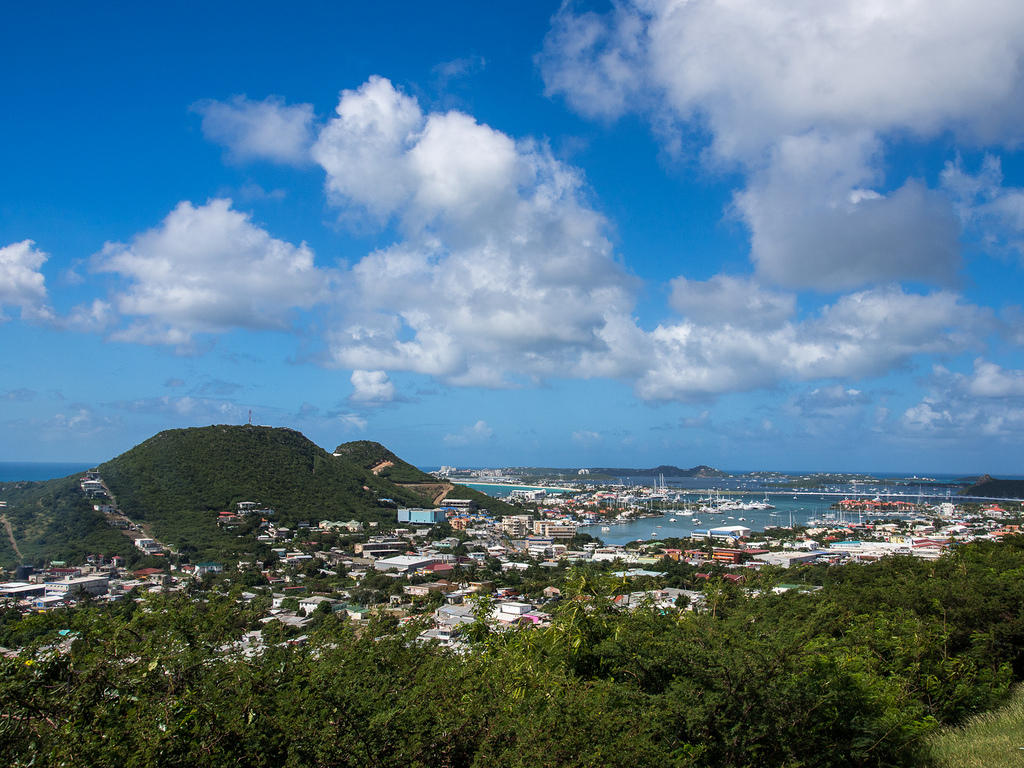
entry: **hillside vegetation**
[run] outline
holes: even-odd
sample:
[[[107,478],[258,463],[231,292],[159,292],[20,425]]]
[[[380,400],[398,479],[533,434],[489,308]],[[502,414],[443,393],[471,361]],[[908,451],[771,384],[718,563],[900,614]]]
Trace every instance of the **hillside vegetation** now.
[[[103,515],[93,509],[93,505],[81,492],[78,485],[79,475],[42,482],[14,482],[0,483],[0,500],[7,502],[7,508],[0,508],[0,517],[6,518],[17,547],[16,552],[4,527],[0,525],[0,566],[11,567],[22,562],[30,563],[53,559],[82,562],[89,553],[124,554],[131,550],[131,543],[121,534],[108,526]]]
[[[123,512],[134,520],[144,521],[158,538],[185,553],[203,554],[239,548],[237,534],[219,530],[216,524],[216,512],[233,509],[238,501],[254,501],[275,511],[274,521],[290,527],[303,520],[315,524],[321,520],[394,521],[394,505],[379,500],[387,498],[400,505],[421,505],[428,501],[420,495],[374,474],[349,458],[332,456],[296,431],[282,428],[222,425],[164,431],[98,468]]]
[[[378,476],[396,483],[425,483],[436,482],[436,478],[406,462],[379,443],[365,440],[344,443],[335,448],[334,455],[364,469],[373,471]]]
[[[996,479],[986,475],[979,478],[975,483],[960,492],[964,495],[997,498],[1019,498],[1024,499],[1024,480],[1011,480]]]
[[[354,441],[341,444],[335,450],[333,454],[374,473],[377,476],[403,486],[407,486],[407,490],[418,491],[428,498],[442,494],[444,499],[468,499],[476,501],[478,505],[498,515],[515,514],[519,511],[510,505],[474,489],[444,481],[440,481],[435,477],[402,460],[380,443],[369,441]]]
[[[274,511],[273,521],[292,528],[302,520],[315,525],[322,519],[395,522],[395,506],[429,506],[443,490],[452,498],[473,498],[496,514],[508,514],[513,507],[462,486],[448,486],[407,463],[380,444],[367,441],[342,444],[333,456],[295,430],[257,426],[220,425],[163,431],[97,468],[122,512],[165,544],[192,558],[223,558],[252,552],[255,518],[239,529],[223,530],[217,526],[217,512],[234,509],[238,501],[253,501]],[[21,558],[0,525],[0,564],[8,566],[57,558],[81,563],[87,553],[133,554],[132,540],[112,528],[78,489],[78,475],[59,480],[0,484],[0,500],[9,503],[0,513],[9,520]]]

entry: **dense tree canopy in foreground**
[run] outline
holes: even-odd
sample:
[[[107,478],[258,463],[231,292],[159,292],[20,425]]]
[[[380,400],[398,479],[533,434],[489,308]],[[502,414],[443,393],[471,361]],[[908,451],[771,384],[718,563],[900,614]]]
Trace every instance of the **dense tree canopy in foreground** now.
[[[606,596],[612,587],[587,570],[577,571],[549,629],[492,633],[483,621],[470,626],[471,651],[461,654],[414,642],[417,626],[398,628],[383,618],[355,631],[349,621],[324,612],[306,645],[273,644],[261,655],[246,657],[229,644],[255,626],[263,606],[240,603],[231,595],[178,595],[20,618],[13,611],[2,616],[0,643],[24,647],[20,656],[3,660],[0,693],[0,759],[6,765],[325,766],[538,766],[640,765],[715,766],[888,766],[921,764],[927,733],[999,704],[1024,670],[1024,538],[999,544],[975,543],[932,563],[906,558],[826,569],[761,574],[751,593],[724,582],[708,583],[706,608],[699,613],[621,612]],[[774,594],[765,589],[780,577],[824,583],[819,592]]]

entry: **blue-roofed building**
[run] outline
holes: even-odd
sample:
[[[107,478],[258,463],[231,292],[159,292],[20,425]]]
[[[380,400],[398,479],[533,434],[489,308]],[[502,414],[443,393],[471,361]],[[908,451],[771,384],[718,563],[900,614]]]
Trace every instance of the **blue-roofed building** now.
[[[401,523],[420,524],[431,525],[446,521],[447,513],[442,509],[410,508],[399,508],[397,511],[397,522]]]

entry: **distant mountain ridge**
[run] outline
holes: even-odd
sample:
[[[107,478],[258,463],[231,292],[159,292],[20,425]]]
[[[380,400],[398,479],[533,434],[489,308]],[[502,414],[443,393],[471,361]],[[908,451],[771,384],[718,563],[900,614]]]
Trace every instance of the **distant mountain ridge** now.
[[[673,465],[660,465],[660,466],[648,469],[620,468],[591,468],[591,473],[613,476],[643,476],[656,477],[660,475],[676,478],[716,478],[729,477],[728,473],[706,465],[700,465],[687,469],[683,469]]]

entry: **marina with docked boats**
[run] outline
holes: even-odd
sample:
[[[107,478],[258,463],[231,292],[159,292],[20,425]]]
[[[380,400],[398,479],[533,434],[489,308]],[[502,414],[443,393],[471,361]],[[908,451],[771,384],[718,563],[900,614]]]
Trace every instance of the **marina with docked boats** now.
[[[820,483],[814,488],[785,487],[816,479],[797,476],[773,476],[768,483],[761,477],[728,475],[718,478],[625,477],[611,484],[566,481],[565,477],[549,484],[517,484],[508,475],[488,478],[488,483],[466,483],[493,496],[536,503],[540,507],[555,507],[575,520],[578,532],[596,537],[608,544],[624,544],[631,541],[698,536],[704,531],[731,527],[756,531],[862,523],[884,519],[904,520],[927,516],[944,504],[991,501],[954,494],[954,479],[915,478],[887,479],[845,476],[839,482]]]

